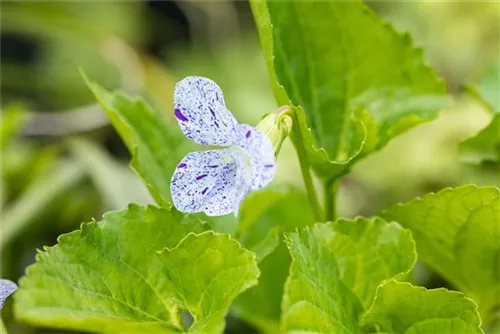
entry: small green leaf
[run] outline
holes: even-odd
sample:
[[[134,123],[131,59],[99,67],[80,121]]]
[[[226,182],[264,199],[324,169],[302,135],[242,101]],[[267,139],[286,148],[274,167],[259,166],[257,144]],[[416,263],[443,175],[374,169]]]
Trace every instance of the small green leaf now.
[[[462,293],[447,290],[442,288],[429,290],[406,283],[391,280],[384,283],[378,288],[376,297],[373,304],[364,317],[365,322],[375,326],[385,333],[389,334],[396,333],[414,334],[425,333],[453,334],[462,333],[483,333],[480,327],[481,321],[477,310],[477,306],[472,300],[465,298]]]
[[[87,85],[102,107],[132,154],[132,166],[147,186],[151,194],[159,205],[168,207],[171,196],[170,191],[170,179],[177,165],[187,150],[183,150],[183,145],[189,144],[182,135],[177,125],[167,119],[166,115],[154,110],[141,98],[131,98],[120,92],[112,93],[86,78],[85,74],[81,72]]]
[[[271,253],[262,259],[259,263],[259,267],[261,275],[257,286],[253,287],[239,296],[235,301],[232,307],[232,311],[234,315],[257,328],[264,333],[279,333],[279,326],[281,314],[281,303],[283,296],[285,283],[288,276],[291,259],[286,247],[282,241],[280,236],[276,236],[280,238],[276,246]]]
[[[164,274],[172,283],[177,303],[185,306],[194,319],[193,325],[189,328],[189,332],[210,333],[224,332],[224,318],[234,298],[243,291],[256,284],[259,273],[254,254],[242,248],[238,242],[226,234],[217,234],[211,231],[197,235],[190,234],[174,249],[161,251],[159,257],[165,268]]]
[[[57,245],[37,254],[37,263],[27,268],[27,276],[21,279],[20,288],[15,296],[15,314],[19,320],[36,325],[96,332],[141,332],[183,332],[185,329],[180,318],[180,310],[191,311],[195,321],[189,330],[215,332],[223,328],[223,316],[227,310],[229,302],[240,292],[256,282],[258,271],[253,254],[241,248],[237,242],[226,235],[203,231],[208,228],[192,216],[186,216],[174,210],[130,205],[127,211],[106,213],[102,221],[83,224],[80,230],[61,236]]]
[[[448,104],[445,86],[424,63],[421,51],[413,48],[407,35],[399,35],[360,1],[331,1],[314,3],[306,1],[276,2],[252,1],[252,8],[278,103],[295,105],[303,142],[311,164],[320,177],[329,178],[344,172],[352,161],[384,146],[392,138],[418,124],[435,118],[439,110]]]
[[[56,199],[78,185],[84,179],[85,171],[81,165],[64,162],[53,163],[49,172],[38,175],[34,182],[24,191],[18,199],[2,210],[1,216],[2,230],[2,241],[0,244],[0,250],[8,246],[11,240],[17,236],[23,229],[46,209],[50,204],[54,203]]]
[[[500,190],[494,187],[479,187],[467,185],[456,188],[448,188],[436,193],[428,194],[422,198],[418,198],[406,203],[397,205],[383,212],[381,216],[388,220],[393,220],[412,230],[417,245],[418,253],[421,259],[451,283],[455,285],[478,303],[483,320],[487,320],[490,313],[499,305],[500,287]]]
[[[500,61],[488,67],[480,79],[476,84],[472,85],[466,87],[466,90],[477,99],[485,105],[488,110],[494,113],[500,112],[500,97],[498,92],[500,91]]]
[[[491,121],[487,126],[474,136],[464,141],[460,144],[460,149],[462,156],[466,162],[477,164],[487,164],[500,165],[500,98],[498,93],[500,90],[500,63],[492,66],[487,70],[479,82],[474,86],[467,87],[467,91],[471,94],[486,107],[488,111],[492,113],[493,117]]]
[[[460,144],[460,148],[462,156],[467,162],[478,164],[484,163],[487,164],[500,164],[500,112],[493,117],[490,124],[473,137],[469,138]]]
[[[126,207],[128,203],[145,204],[151,204],[152,200],[146,188],[137,178],[131,170],[122,164],[116,161],[97,145],[90,141],[80,138],[73,138],[67,142],[71,150],[79,161],[85,168],[96,187],[99,191],[102,199],[108,210],[118,210]]]
[[[267,333],[274,333],[279,331],[279,324],[281,312],[281,304],[284,288],[284,284],[288,275],[291,259],[282,240],[282,232],[291,232],[298,228],[313,225],[314,217],[304,194],[292,188],[276,189],[271,188],[251,194],[244,202],[241,209],[239,230],[238,235],[245,246],[256,253],[261,273],[258,285],[248,290],[237,298],[233,306],[234,314]]]
[[[246,248],[256,252],[257,258],[261,259],[271,252],[277,246],[278,234],[281,232],[292,232],[297,228],[301,228],[310,225],[314,223],[314,215],[307,201],[306,195],[291,187],[274,187],[250,194],[244,201],[240,210],[237,235]]]
[[[29,118],[29,115],[23,107],[23,105],[13,104],[6,107],[0,114],[0,147],[3,152],[10,141],[15,137],[25,124]]]
[[[318,224],[295,233],[287,234],[287,243],[292,259],[292,263],[283,301],[283,326],[286,331],[305,331],[323,333],[357,333],[361,331],[359,319],[363,311],[370,307],[377,287],[382,281],[408,272],[413,266],[416,260],[415,246],[410,232],[402,228],[397,223],[387,223],[378,217],[373,220],[359,218],[355,220],[340,219],[332,223]]]

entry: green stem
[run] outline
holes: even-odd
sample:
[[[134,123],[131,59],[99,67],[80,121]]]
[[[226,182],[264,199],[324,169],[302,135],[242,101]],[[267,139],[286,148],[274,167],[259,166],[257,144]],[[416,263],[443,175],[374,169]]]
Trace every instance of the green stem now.
[[[310,167],[305,150],[303,143],[302,133],[301,133],[297,116],[294,109],[294,112],[290,114],[292,114],[293,120],[292,135],[293,134],[292,138],[298,157],[302,174],[307,192],[307,196],[310,204],[313,210],[315,217],[317,221],[323,221],[323,214],[320,206],[318,200],[317,195],[315,190],[310,172]]]
[[[324,183],[324,196],[326,215],[326,221],[334,221],[336,218],[336,211],[337,193],[339,186],[341,178],[335,178],[328,180]]]

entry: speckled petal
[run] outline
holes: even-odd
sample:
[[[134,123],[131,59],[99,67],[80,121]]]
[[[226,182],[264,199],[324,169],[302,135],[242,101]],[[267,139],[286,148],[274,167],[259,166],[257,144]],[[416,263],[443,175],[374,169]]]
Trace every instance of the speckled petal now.
[[[198,144],[226,146],[230,145],[233,132],[238,123],[229,110],[226,109],[221,89],[215,82],[207,78],[199,77],[187,77],[176,84],[174,96],[174,114],[184,135]]]
[[[18,288],[17,285],[9,280],[4,279],[0,279],[0,309],[2,309],[5,302],[8,297]]]
[[[171,181],[171,192],[174,205],[180,211],[189,213],[204,212],[210,216],[224,215],[233,212],[237,206],[235,202],[240,201],[250,189],[250,173],[245,167],[243,153],[233,149],[223,149],[189,153],[178,165]]]
[[[244,150],[250,158],[252,178],[251,187],[254,190],[263,188],[269,184],[275,174],[275,167],[276,163],[272,144],[267,136],[256,128],[246,124],[240,124],[237,129],[233,144]]]

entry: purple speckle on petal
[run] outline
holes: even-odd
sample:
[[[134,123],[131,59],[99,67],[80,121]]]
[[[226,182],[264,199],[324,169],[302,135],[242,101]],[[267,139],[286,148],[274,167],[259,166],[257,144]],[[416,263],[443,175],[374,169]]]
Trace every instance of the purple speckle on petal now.
[[[178,168],[186,168],[187,166],[187,164],[186,163],[182,163],[178,165]]]
[[[247,130],[246,137],[246,138],[250,138],[251,134],[251,133],[250,129],[248,132]]]
[[[212,168],[216,168],[220,166],[216,165],[208,165],[207,167]]]
[[[209,109],[213,117],[216,118],[216,116],[214,111],[210,106]]]
[[[181,120],[182,121],[188,121],[188,119],[181,113],[180,109],[176,109],[175,108],[174,113],[177,119]]]
[[[271,164],[266,164],[268,165],[264,165],[264,167],[269,168],[273,167],[275,165]]]
[[[198,180],[202,179],[208,176],[208,174],[202,174],[198,176],[197,175],[196,180]]]
[[[207,191],[208,189],[208,187],[207,187],[203,189],[201,193],[204,195]]]

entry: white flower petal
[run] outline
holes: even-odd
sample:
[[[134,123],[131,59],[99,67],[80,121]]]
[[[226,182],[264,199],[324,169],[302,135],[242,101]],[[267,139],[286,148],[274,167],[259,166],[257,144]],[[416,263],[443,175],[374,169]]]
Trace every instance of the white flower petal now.
[[[219,86],[213,81],[207,78],[199,77],[187,77],[176,84],[174,96],[174,114],[178,121],[179,125],[185,136],[199,144],[208,145],[215,145],[226,146],[230,145],[234,130],[237,125],[236,120],[229,110],[226,109],[222,92]]]
[[[223,149],[189,153],[179,164],[171,180],[171,192],[174,205],[179,211],[191,213],[198,212],[204,212],[212,217],[232,213],[250,189],[249,177],[243,162],[243,153],[232,149]]]
[[[17,290],[18,286],[16,284],[9,280],[4,279],[0,279],[0,309],[4,307],[3,306],[6,300],[13,292]]]

